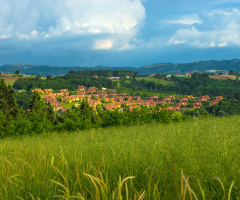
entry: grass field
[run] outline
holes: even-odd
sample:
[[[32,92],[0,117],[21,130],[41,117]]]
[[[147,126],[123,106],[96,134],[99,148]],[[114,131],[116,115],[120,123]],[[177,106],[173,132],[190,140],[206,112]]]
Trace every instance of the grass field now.
[[[15,77],[11,76],[13,77],[9,76],[5,76],[7,77],[0,77],[3,78],[8,85],[13,85],[15,81],[19,79],[19,77]]]
[[[26,78],[30,77],[28,78],[32,77],[36,77],[33,75],[28,75],[18,76],[14,74],[2,74],[2,77],[1,75],[0,79],[4,79],[7,84],[9,85],[13,85],[15,81],[19,79],[20,78]],[[44,76],[43,79],[45,78]]]
[[[221,76],[234,80],[236,80],[236,75],[221,75]]]
[[[160,124],[153,124],[141,126],[103,129],[83,131],[72,133],[54,133],[35,136],[27,136],[16,138],[8,138],[0,140],[0,199],[55,199],[110,199],[208,199],[237,199],[240,195],[240,115],[229,118],[211,118],[164,125]]]
[[[209,75],[210,78],[215,79],[224,80],[228,80],[229,78],[222,75]]]
[[[233,79],[231,80],[236,80],[236,75],[209,75],[210,78],[215,79],[226,80]]]
[[[136,77],[136,80],[141,81],[139,80],[152,81],[156,83],[161,84],[165,86],[173,86],[175,85],[174,81],[161,79],[156,78],[152,77]]]

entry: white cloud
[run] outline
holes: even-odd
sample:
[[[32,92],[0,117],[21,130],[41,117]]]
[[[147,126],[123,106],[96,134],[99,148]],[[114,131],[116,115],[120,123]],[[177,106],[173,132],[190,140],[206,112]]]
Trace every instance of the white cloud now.
[[[0,35],[0,39],[7,39],[12,36],[11,35],[11,34],[6,35],[2,34],[4,35]]]
[[[211,42],[210,45],[210,47],[215,47],[216,46],[215,42]]]
[[[240,23],[239,19],[240,15],[240,11],[237,9],[230,9],[232,10],[226,9],[228,10],[215,10],[205,16],[207,23],[211,22],[213,24],[206,27],[205,28],[204,24],[200,25],[198,29],[194,26],[187,28],[182,28],[178,30],[171,36],[169,40],[166,44],[169,45],[173,45],[179,41],[183,41],[188,45],[200,48],[216,47],[233,46],[240,46]]]
[[[239,16],[240,12],[238,9],[234,8],[235,9],[224,9],[226,10],[222,9],[218,9],[214,10],[207,15],[213,16],[211,15],[221,15],[228,16],[236,14],[238,14]]]
[[[222,47],[228,46],[227,42],[222,42],[224,43],[221,43],[217,46]]]
[[[183,41],[177,40],[176,40],[172,37],[167,43],[171,45],[171,44],[176,45],[183,44],[187,41],[181,40]]]
[[[202,24],[203,22],[197,14],[193,14],[191,15],[187,15],[183,16],[178,19],[173,20],[169,21],[169,23],[178,24],[192,25],[195,24]]]
[[[98,40],[95,42],[94,49],[107,50],[112,48],[114,44],[114,41],[112,40]]]
[[[44,0],[40,1],[22,0],[0,0],[1,7],[0,10],[0,34],[4,39],[4,36],[16,37],[19,39],[39,39],[72,36],[81,38],[89,34],[92,38],[92,42],[105,35],[105,40],[115,37],[119,39],[123,39],[127,38],[129,43],[133,42],[137,35],[145,19],[145,9],[140,0],[69,0]],[[119,42],[125,44],[125,41],[117,41],[112,44],[116,46]]]

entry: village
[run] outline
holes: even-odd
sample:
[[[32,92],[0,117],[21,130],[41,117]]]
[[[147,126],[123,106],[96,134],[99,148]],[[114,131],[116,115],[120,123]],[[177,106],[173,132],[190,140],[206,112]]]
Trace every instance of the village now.
[[[116,90],[108,90],[107,88],[103,88],[100,90],[96,87],[91,87],[87,88],[84,86],[78,86],[76,91],[77,95],[69,95],[68,89],[62,89],[54,93],[52,89],[45,89],[43,90],[39,88],[31,90],[32,92],[36,92],[40,94],[45,99],[47,103],[53,107],[54,111],[59,112],[64,112],[69,109],[73,106],[78,107],[83,99],[87,99],[89,106],[95,110],[98,105],[101,105],[101,110],[108,110],[112,111],[118,109],[116,110],[123,111],[128,110],[133,111],[134,109],[138,109],[143,106],[146,106],[150,108],[150,110],[158,105],[160,107],[164,106],[164,109],[176,111],[180,111],[188,106],[192,108],[200,108],[204,102],[209,102],[208,105],[213,106],[219,103],[223,98],[222,96],[217,96],[211,99],[208,95],[203,96],[195,98],[191,95],[176,99],[174,95],[171,95],[161,99],[157,96],[151,96],[143,99],[139,96],[129,96],[125,93],[117,93]],[[174,100],[175,104],[172,103]]]

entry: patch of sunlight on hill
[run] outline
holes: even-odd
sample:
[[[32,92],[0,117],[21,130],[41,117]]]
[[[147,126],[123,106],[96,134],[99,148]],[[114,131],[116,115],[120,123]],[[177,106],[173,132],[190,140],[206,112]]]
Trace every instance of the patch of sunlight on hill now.
[[[171,80],[157,79],[159,78],[149,77],[136,77],[136,80],[140,81],[143,80],[148,81],[152,81],[156,83],[161,84],[165,86],[175,86],[175,82]]]

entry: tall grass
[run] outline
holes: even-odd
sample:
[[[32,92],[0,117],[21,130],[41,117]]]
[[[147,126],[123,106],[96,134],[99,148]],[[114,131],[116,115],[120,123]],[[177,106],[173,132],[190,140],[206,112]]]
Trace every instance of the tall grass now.
[[[229,118],[210,118],[203,120],[198,120],[187,122],[166,124],[154,124],[132,127],[111,128],[59,134],[55,133],[14,138],[6,138],[0,141],[0,199],[121,199],[177,199],[181,200],[188,199],[237,199],[240,195],[240,117],[236,116]]]

